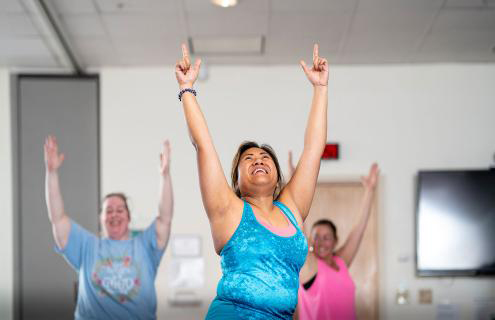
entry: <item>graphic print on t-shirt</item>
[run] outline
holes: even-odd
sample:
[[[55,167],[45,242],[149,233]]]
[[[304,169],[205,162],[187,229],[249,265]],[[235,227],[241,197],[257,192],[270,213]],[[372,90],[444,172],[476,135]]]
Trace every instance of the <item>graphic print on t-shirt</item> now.
[[[141,278],[139,266],[138,266],[129,255],[123,255],[125,256],[115,258],[114,257],[98,260],[95,264],[92,275],[92,282],[95,287],[102,296],[108,296],[124,304],[128,300],[130,300],[138,294],[141,283]]]

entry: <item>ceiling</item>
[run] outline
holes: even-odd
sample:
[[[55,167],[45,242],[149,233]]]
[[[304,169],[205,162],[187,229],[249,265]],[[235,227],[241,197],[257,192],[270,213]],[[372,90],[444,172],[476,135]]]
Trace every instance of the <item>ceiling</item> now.
[[[313,42],[319,42],[321,55],[328,58],[332,64],[369,64],[458,62],[463,63],[495,63],[495,0],[239,0],[238,7],[222,8],[212,5],[209,0],[43,0],[49,4],[58,26],[80,65],[84,68],[97,68],[103,66],[160,66],[174,64],[180,54],[180,43],[196,39],[227,37],[233,41],[262,36],[261,52],[237,52],[205,55],[204,59],[210,64],[295,64],[301,57],[310,60]],[[23,69],[65,69],[69,64],[61,52],[57,37],[39,22],[39,14],[33,8],[37,0],[0,0],[0,66]]]

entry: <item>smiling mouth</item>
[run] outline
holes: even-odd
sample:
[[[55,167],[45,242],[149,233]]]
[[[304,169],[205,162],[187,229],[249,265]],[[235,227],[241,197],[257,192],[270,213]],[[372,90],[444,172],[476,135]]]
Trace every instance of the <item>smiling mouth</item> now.
[[[113,220],[109,222],[109,224],[111,227],[115,227],[120,225],[121,223],[121,221],[117,220]]]
[[[253,175],[262,174],[268,174],[267,170],[263,168],[258,168],[253,171]]]

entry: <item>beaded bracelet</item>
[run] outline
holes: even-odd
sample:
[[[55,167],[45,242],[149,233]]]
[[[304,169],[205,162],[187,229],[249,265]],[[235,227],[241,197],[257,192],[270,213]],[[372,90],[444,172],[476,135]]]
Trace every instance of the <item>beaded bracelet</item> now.
[[[185,88],[180,91],[178,95],[179,101],[181,101],[182,95],[187,92],[189,92],[193,94],[195,97],[196,95],[196,91],[194,89],[190,88]]]

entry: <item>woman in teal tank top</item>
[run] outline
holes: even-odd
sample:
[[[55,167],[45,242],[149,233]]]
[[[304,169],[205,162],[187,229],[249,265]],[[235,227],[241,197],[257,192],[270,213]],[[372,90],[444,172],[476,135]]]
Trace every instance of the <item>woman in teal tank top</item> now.
[[[234,158],[232,168],[232,187],[228,184],[209,132],[205,119],[198,104],[193,86],[200,68],[201,59],[191,64],[187,48],[184,44],[182,48],[183,57],[176,65],[175,71],[180,89],[179,98],[182,104],[191,139],[196,149],[202,199],[209,220],[216,252],[220,255],[223,274],[217,288],[217,296],[210,306],[206,319],[291,319],[297,303],[297,294],[299,283],[299,272],[307,255],[307,243],[302,231],[302,224],[308,214],[314,193],[320,166],[320,160],[326,141],[327,124],[328,76],[328,62],[318,55],[318,45],[313,46],[313,65],[311,69],[301,60],[303,71],[313,86],[313,98],[304,139],[304,148],[296,169],[289,182],[285,185],[277,158],[271,147],[251,142],[241,144]],[[289,235],[276,233],[276,229],[291,229],[295,231]]]

